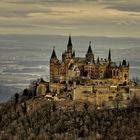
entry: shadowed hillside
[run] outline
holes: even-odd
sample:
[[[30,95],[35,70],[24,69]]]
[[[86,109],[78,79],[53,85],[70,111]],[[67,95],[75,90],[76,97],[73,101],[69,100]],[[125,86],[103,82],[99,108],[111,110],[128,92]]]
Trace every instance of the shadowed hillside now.
[[[112,139],[126,140],[130,139],[137,140],[140,136],[139,127],[140,129],[140,109],[138,108],[139,100],[133,99],[128,109],[122,109],[106,110],[108,109],[101,110],[97,110],[93,105],[88,102],[74,102],[70,101],[60,102],[48,101],[47,99],[39,97],[40,98],[33,98],[22,103],[18,104],[11,102],[5,104],[1,104],[0,109],[0,139],[7,140],[21,140],[19,139],[27,140],[25,139],[34,140],[34,139],[41,140],[45,139],[48,140],[73,140],[77,139],[82,140],[87,140],[102,139],[107,140]]]

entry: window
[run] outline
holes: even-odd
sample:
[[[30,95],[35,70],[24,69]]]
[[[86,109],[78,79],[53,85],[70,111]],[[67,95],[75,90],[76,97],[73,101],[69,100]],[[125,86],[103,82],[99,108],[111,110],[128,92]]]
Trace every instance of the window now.
[[[118,69],[117,71],[117,77],[119,74]]]
[[[127,78],[127,74],[124,75],[125,81]]]
[[[113,96],[109,96],[108,99],[109,97],[109,101],[113,100]]]
[[[114,69],[113,74],[115,77],[115,71]]]

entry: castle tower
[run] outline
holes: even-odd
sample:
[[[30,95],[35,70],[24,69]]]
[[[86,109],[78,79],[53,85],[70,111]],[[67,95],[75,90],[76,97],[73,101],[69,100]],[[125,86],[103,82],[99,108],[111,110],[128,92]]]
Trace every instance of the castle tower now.
[[[128,83],[129,79],[129,63],[127,64],[126,60],[123,60],[121,66],[119,66],[120,68],[120,76],[122,80],[122,82],[124,85]]]
[[[53,51],[50,59],[50,82],[53,82],[54,80],[54,73],[55,75],[54,71],[55,73],[55,68],[58,61],[55,50],[55,47],[53,47]]]
[[[94,56],[91,46],[91,40],[89,43],[89,47],[87,52],[86,55],[86,61],[89,62],[93,62],[94,64]]]
[[[66,51],[64,55],[63,53],[63,61],[68,62],[74,57],[75,57],[75,53],[73,52],[73,48],[71,36],[70,34],[69,37],[67,47],[67,51]]]

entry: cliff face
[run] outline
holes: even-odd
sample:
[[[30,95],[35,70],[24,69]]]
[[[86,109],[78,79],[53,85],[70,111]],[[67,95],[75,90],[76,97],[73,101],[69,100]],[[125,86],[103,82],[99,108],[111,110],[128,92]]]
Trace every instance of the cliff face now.
[[[92,105],[88,102],[74,102],[70,101],[60,102],[48,101],[47,99],[39,97],[40,98],[34,98],[20,104],[17,104],[10,102],[6,104],[2,104],[0,108],[0,139],[9,139],[13,140],[28,139],[44,139],[48,140],[55,139],[55,140],[59,139],[63,140],[82,139],[124,139],[122,140],[129,139],[139,139],[140,117],[140,110],[138,106],[140,105],[139,100],[135,99],[131,103],[130,108],[124,109],[106,110],[108,109],[98,110]]]

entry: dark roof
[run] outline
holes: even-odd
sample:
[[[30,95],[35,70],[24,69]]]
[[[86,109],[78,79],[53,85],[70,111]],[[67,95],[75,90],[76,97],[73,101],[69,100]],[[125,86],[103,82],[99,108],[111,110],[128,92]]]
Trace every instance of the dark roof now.
[[[55,48],[53,48],[53,53],[52,51],[51,59],[57,59],[56,52],[55,53]]]
[[[126,66],[127,65],[126,60],[123,60],[122,65],[122,66]]]
[[[91,46],[91,42],[89,43],[89,47],[87,53],[88,54],[93,54]]]
[[[68,46],[72,46],[71,34],[70,36],[69,34]]]
[[[99,57],[98,55],[97,61],[98,65],[100,62]]]
[[[111,50],[109,48],[108,60],[111,60]]]

